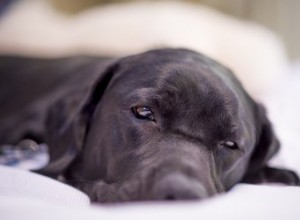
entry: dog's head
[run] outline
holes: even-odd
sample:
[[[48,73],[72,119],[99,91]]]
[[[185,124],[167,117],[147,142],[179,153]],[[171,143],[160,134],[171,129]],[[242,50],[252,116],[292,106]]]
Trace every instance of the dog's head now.
[[[44,172],[54,176],[63,173],[70,182],[75,181],[76,185],[88,193],[93,200],[101,202],[135,200],[196,199],[208,197],[227,190],[242,179],[246,174],[256,172],[264,166],[279,146],[263,109],[250,98],[230,71],[216,62],[200,54],[185,49],[163,49],[152,51],[118,60],[102,72],[93,87],[59,101],[49,112],[48,123],[50,152],[51,162]]]

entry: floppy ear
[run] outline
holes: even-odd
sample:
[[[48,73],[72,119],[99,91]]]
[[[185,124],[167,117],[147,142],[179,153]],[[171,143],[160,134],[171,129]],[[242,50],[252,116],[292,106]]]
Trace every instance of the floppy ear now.
[[[109,83],[114,73],[118,67],[116,63],[114,63],[97,74],[98,78],[89,84],[80,89],[76,89],[77,85],[73,85],[75,88],[51,106],[48,111],[45,126],[46,141],[49,151],[50,160],[48,165],[37,172],[52,177],[56,177],[64,173],[69,166],[81,151],[84,144],[85,138],[88,131],[90,120],[97,104]]]
[[[268,167],[267,162],[278,152],[280,147],[280,143],[276,136],[271,124],[267,117],[265,108],[261,105],[256,105],[256,113],[257,123],[259,126],[258,132],[259,136],[253,153],[250,160],[246,174],[244,177],[243,182],[251,183],[255,183],[278,182],[287,184],[291,185],[295,185],[299,184],[299,179],[296,174],[292,171],[287,170]]]

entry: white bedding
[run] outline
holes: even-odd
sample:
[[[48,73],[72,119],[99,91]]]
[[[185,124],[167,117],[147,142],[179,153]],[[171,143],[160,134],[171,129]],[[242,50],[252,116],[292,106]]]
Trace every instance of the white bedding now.
[[[203,219],[208,220],[212,219],[233,220],[237,219],[250,220],[268,219],[277,220],[299,220],[300,214],[299,203],[300,205],[300,188],[296,187],[272,186],[263,186],[240,184],[235,187],[231,192],[200,202],[146,203],[136,203],[108,206],[89,206],[87,197],[77,190],[53,180],[27,171],[19,170],[0,166],[0,218],[4,220],[13,220],[20,219],[24,220],[71,219],[83,219],[136,220],[147,219],[151,220],[158,219]]]
[[[267,108],[269,115],[269,117],[273,124],[278,137],[281,143],[281,148],[279,153],[271,162],[271,164],[290,168],[297,172],[300,176],[300,145],[299,143],[300,133],[300,67],[300,59],[299,62],[295,62],[290,65],[289,71],[278,80],[275,87],[269,88],[269,92],[261,99]]]

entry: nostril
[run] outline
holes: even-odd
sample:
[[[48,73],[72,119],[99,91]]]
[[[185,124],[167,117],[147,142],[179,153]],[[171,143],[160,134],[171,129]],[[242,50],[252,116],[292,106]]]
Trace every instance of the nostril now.
[[[198,181],[194,179],[178,173],[174,173],[166,176],[162,178],[157,182],[155,184],[153,187],[153,195],[155,199],[160,200],[170,201],[181,200],[190,200],[201,199],[207,197],[207,192],[202,184]]]
[[[165,200],[172,201],[172,200],[176,200],[175,196],[173,195],[166,195]]]

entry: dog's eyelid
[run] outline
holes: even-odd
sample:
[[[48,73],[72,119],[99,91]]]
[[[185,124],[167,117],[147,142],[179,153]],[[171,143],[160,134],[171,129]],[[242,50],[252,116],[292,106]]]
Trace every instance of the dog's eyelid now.
[[[220,147],[224,147],[232,150],[237,150],[241,148],[239,146],[236,142],[232,141],[228,140],[230,141],[225,141],[220,143],[219,145]]]
[[[154,115],[153,111],[147,106],[141,105],[139,105],[131,108],[133,113],[134,114],[136,118],[141,119],[149,120],[155,122]]]

